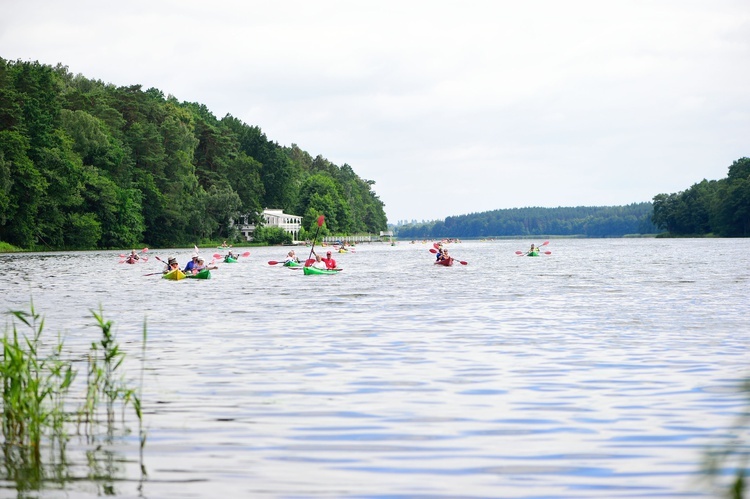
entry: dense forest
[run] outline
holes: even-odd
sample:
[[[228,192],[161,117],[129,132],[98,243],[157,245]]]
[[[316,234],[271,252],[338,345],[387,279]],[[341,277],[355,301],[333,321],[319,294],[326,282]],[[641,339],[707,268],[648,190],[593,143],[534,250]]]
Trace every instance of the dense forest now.
[[[625,206],[601,207],[568,207],[548,208],[536,207],[504,209],[458,216],[448,217],[444,220],[418,224],[402,225],[396,228],[398,237],[409,239],[435,239],[444,237],[475,238],[552,235],[586,237],[619,237],[638,234],[652,234],[658,231],[651,221],[652,207],[651,203],[644,202]]]
[[[744,157],[735,161],[728,169],[727,178],[713,181],[704,180],[681,192],[669,194],[659,194],[653,198],[654,215],[653,220],[657,226],[675,236],[694,236],[713,235],[721,237],[750,237],[750,158]]]
[[[374,181],[359,178],[348,164],[337,166],[320,156],[314,157],[296,146],[284,147],[267,139],[258,126],[250,126],[230,115],[218,120],[204,105],[180,101],[153,87],[144,91],[140,85],[119,87],[69,73],[67,67],[43,65],[37,62],[9,61],[0,58],[0,241],[27,249],[82,249],[135,247],[141,244],[166,247],[236,238],[235,221],[247,215],[258,224],[262,208],[274,208],[302,216],[305,229],[315,229],[318,214],[326,215],[322,233],[351,234],[384,230],[388,227],[383,204],[372,189]]]

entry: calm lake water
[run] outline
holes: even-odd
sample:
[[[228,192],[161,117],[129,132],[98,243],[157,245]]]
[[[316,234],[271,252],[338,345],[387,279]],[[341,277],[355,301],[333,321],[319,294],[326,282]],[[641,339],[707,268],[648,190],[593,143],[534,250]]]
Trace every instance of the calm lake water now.
[[[153,256],[176,256],[183,267],[192,250],[150,250],[148,263],[118,264],[120,251],[0,255],[2,310],[28,309],[31,298],[46,320],[46,335],[64,334],[67,350],[78,360],[100,334],[89,311],[101,307],[128,355],[125,366],[128,378],[139,379],[143,323],[147,322],[148,338],[143,398],[148,436],[141,474],[136,421],[127,416],[132,433],[115,437],[105,448],[107,456],[86,454],[87,444],[74,436],[67,450],[67,484],[52,483],[39,497],[94,497],[108,493],[121,497],[182,498],[248,497],[635,498],[716,497],[697,479],[706,446],[725,444],[747,400],[737,389],[749,373],[750,240],[702,240],[609,239],[605,240],[551,240],[551,255],[535,258],[515,256],[533,241],[465,242],[448,246],[455,257],[469,263],[449,268],[434,266],[429,244],[361,244],[353,253],[335,255],[342,272],[332,276],[304,276],[301,271],[268,265],[268,260],[283,260],[288,248],[250,248],[251,255],[234,264],[221,264],[211,280],[168,281],[145,274],[163,269]],[[3,472],[0,497],[15,497],[15,483]],[[85,384],[85,364],[80,362],[75,391]],[[209,258],[216,248],[201,249]],[[310,249],[297,248],[305,258]]]

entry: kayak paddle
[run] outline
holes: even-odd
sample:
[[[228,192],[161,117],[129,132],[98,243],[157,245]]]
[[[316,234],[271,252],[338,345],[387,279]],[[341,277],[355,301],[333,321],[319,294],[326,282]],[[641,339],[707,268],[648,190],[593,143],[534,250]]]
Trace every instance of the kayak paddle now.
[[[324,215],[321,214],[317,219],[317,228],[315,236],[311,247],[311,251],[305,263],[305,267],[310,267],[316,260],[311,258],[314,252],[314,248],[316,241],[318,235],[321,227],[324,222]]]

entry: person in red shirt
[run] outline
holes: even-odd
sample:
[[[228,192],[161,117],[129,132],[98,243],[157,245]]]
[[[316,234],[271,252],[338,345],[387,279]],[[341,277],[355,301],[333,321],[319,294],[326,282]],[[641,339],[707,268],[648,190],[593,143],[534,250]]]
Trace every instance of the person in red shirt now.
[[[327,250],[326,257],[321,259],[323,260],[321,261],[325,262],[327,269],[332,269],[336,268],[336,262],[332,257],[332,252]]]

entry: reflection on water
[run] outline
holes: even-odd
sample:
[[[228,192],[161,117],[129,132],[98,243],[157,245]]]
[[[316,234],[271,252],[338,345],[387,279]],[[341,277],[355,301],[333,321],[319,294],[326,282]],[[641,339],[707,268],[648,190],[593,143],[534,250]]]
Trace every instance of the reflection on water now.
[[[8,309],[23,308],[31,299],[47,319],[47,330],[64,332],[68,349],[84,353],[95,334],[89,310],[102,306],[127,353],[126,370],[137,374],[144,317],[150,334],[143,397],[148,438],[143,456],[149,473],[141,483],[138,435],[122,435],[91,461],[74,439],[68,449],[67,482],[50,484],[50,498],[59,487],[78,497],[106,494],[153,497],[297,497],[710,497],[695,481],[705,446],[731,437],[726,430],[745,405],[736,387],[747,374],[748,273],[745,240],[617,240],[552,240],[552,255],[535,258],[515,256],[529,241],[464,242],[450,247],[454,256],[469,263],[448,268],[433,265],[428,244],[366,245],[336,257],[344,271],[335,276],[310,276],[266,262],[283,259],[286,248],[254,248],[236,264],[221,264],[211,280],[166,281],[145,274],[162,269],[155,259],[134,265],[119,264],[118,252],[0,255],[5,277],[0,284]],[[192,250],[152,251],[163,259],[173,252],[184,265]],[[1,487],[14,490],[12,477],[5,477]],[[95,479],[100,470],[111,482]]]

